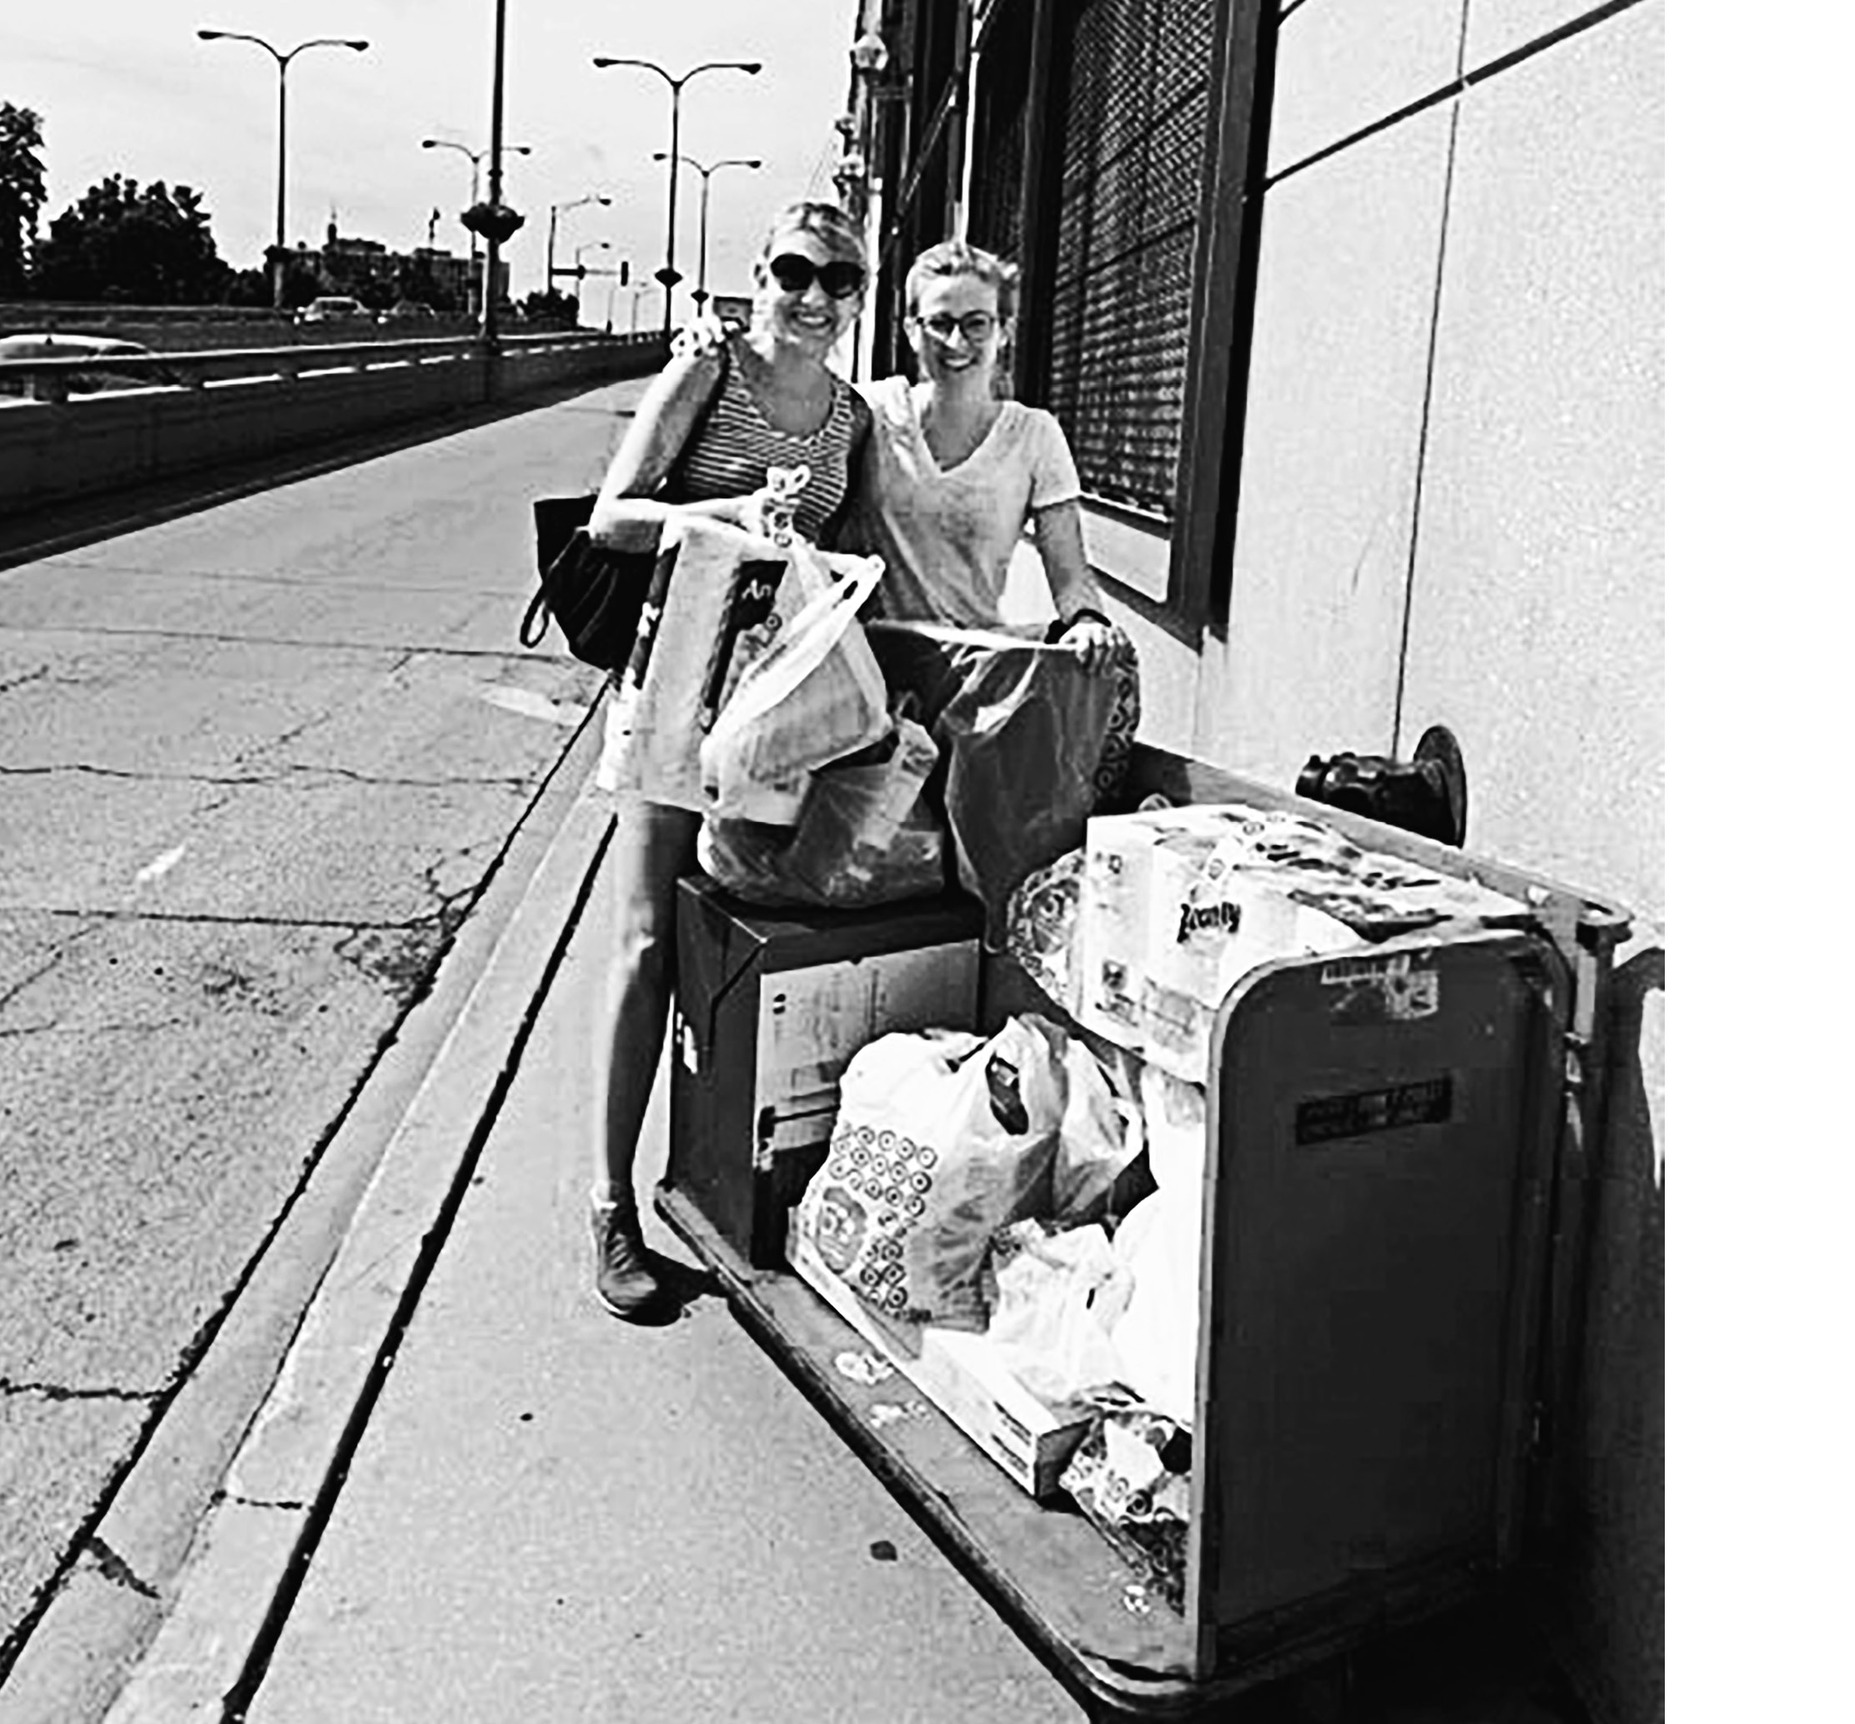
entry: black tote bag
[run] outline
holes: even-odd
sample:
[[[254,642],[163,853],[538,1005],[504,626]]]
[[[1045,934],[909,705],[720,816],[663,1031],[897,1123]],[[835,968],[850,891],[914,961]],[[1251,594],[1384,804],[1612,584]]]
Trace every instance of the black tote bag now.
[[[593,493],[578,497],[538,499],[532,504],[540,584],[521,622],[519,637],[524,647],[537,647],[545,635],[549,617],[559,624],[571,655],[602,670],[617,671],[626,660],[651,581],[656,558],[648,552],[615,549],[593,542],[585,528],[597,496]]]

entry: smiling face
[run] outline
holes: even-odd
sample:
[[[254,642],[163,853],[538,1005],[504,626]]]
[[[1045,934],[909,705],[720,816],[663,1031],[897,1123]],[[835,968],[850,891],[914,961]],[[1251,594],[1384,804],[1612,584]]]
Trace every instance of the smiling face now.
[[[822,360],[855,320],[864,302],[861,290],[834,298],[817,272],[831,265],[855,265],[860,272],[864,261],[856,251],[811,228],[795,227],[773,233],[755,266],[756,320],[780,342],[802,347]],[[811,279],[801,287],[783,286],[771,266],[775,259],[802,258],[811,266]]]
[[[989,389],[1003,343],[1009,332],[1009,321],[1000,317],[998,286],[975,274],[960,274],[948,276],[928,276],[920,285],[907,331],[925,380],[937,384],[959,381]]]

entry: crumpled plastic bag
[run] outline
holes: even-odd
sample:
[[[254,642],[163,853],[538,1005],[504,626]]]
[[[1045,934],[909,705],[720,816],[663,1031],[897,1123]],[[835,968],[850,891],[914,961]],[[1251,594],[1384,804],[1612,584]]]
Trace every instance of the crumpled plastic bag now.
[[[946,886],[946,827],[922,791],[938,759],[938,750],[924,728],[903,716],[883,745],[813,771],[794,828],[706,815],[698,837],[698,859],[705,872],[735,895],[755,904],[858,908],[940,893]]]
[[[992,1235],[1042,1203],[1064,1108],[1060,1061],[1050,1039],[1031,1020],[1012,1018],[989,1041],[958,1031],[895,1033],[879,1037],[853,1056],[841,1079],[839,1111],[825,1161],[808,1185],[794,1216],[799,1235],[840,1279],[884,1317],[904,1323],[932,1323],[979,1333],[986,1325],[983,1272]]]
[[[1067,1462],[1059,1481],[1081,1510],[1175,1610],[1183,1614],[1187,1551],[1191,1518],[1192,1439],[1190,1429],[1151,1408],[1135,1405],[1104,1409]]]
[[[1196,1417],[1196,1369],[1201,1306],[1199,1280],[1204,1201],[1205,1103],[1202,1089],[1150,1065],[1140,1069],[1141,1100],[1149,1162],[1156,1189],[1131,1208],[1114,1234],[1114,1256],[1132,1277],[1132,1290],[1110,1333],[1120,1361],[1118,1376],[1148,1405],[1188,1429]]]
[[[1100,795],[1098,780],[1111,735],[1126,743],[1138,718],[1138,674],[1131,644],[1122,640],[1108,671],[1094,674],[1073,649],[1001,630],[973,630],[928,623],[871,621],[868,637],[892,689],[913,693],[947,763],[942,794],[961,884],[986,906],[986,945],[995,952],[1005,946],[1007,902],[1024,877],[1079,844]]]
[[[1063,1029],[1037,1014],[1027,1014],[1027,1020],[1042,1026],[1058,1047],[1064,1081],[1064,1104],[1052,1174],[1050,1218],[1062,1227],[1100,1219],[1118,1178],[1145,1146],[1144,1118],[1137,1097],[1139,1061],[1106,1043],[1094,1047],[1086,1037]]]
[[[987,1275],[988,1337],[1003,1361],[1032,1393],[1052,1407],[1063,1407],[1118,1381],[1119,1357],[1108,1332],[1126,1299],[1131,1279],[1116,1260],[1104,1228],[1097,1223],[1054,1231],[1044,1222],[1031,1218],[1012,1224],[995,1237]]]

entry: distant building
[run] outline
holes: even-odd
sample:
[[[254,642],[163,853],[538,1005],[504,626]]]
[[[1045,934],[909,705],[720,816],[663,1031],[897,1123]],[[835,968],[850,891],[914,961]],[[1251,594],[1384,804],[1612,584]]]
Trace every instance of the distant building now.
[[[330,219],[321,248],[310,248],[299,242],[290,260],[295,266],[315,275],[329,293],[349,293],[372,305],[383,306],[403,297],[426,300],[462,311],[475,308],[475,283],[481,261],[426,245],[405,253],[392,252],[380,241],[339,234],[335,220]],[[499,258],[497,268],[498,298],[508,300],[512,266]]]

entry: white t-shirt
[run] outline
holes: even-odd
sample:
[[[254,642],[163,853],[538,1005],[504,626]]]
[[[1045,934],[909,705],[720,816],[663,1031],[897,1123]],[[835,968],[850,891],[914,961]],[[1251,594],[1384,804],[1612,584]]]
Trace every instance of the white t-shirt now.
[[[926,443],[908,379],[896,376],[862,386],[874,419],[864,458],[855,531],[860,546],[884,556],[887,567],[879,592],[885,614],[898,619],[929,619],[981,627],[997,626],[1008,565],[1032,512],[1080,497],[1082,486],[1060,423],[1049,412],[1007,400],[985,439],[963,462],[943,471]]]

